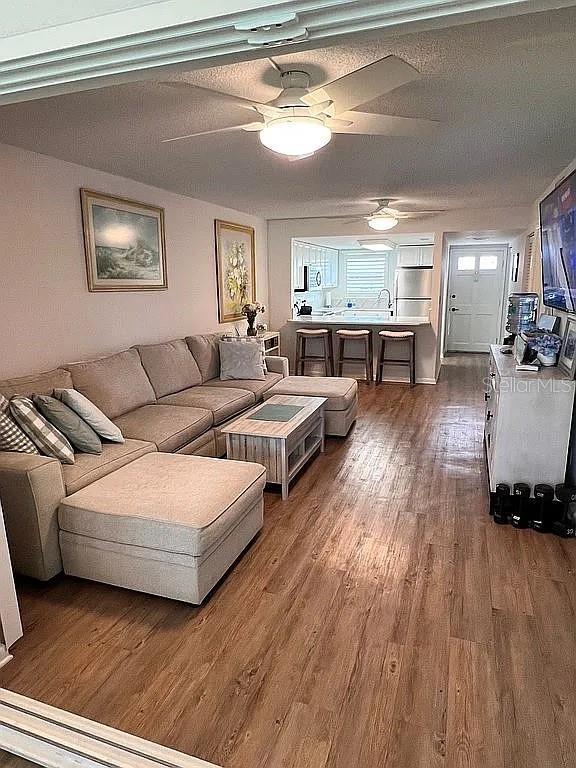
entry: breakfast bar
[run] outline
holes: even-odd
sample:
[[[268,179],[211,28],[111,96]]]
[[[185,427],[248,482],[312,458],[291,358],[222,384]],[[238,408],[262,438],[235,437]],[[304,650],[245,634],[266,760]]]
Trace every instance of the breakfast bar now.
[[[282,329],[282,348],[290,360],[291,370],[294,370],[296,337],[296,331],[300,328],[326,328],[334,335],[339,329],[369,329],[372,333],[374,357],[378,355],[379,341],[378,333],[382,330],[413,331],[416,335],[416,383],[436,383],[436,335],[428,317],[395,316],[390,313],[366,309],[327,312],[321,312],[289,319]],[[403,382],[408,380],[408,371],[402,366],[388,365],[384,367],[383,381]],[[344,372],[344,376],[358,374],[362,376],[361,368],[349,365]],[[312,350],[312,354],[322,355],[319,345],[317,351]],[[408,358],[408,346],[406,342],[405,349]],[[373,361],[375,371],[377,359]],[[314,373],[311,365],[309,373]]]

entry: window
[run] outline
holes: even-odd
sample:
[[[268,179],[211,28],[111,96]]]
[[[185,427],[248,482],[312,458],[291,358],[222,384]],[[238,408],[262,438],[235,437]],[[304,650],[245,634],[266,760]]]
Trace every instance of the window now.
[[[389,263],[387,254],[376,254],[372,255],[349,255],[346,259],[346,292],[347,296],[368,297],[376,297],[381,289],[388,287],[389,283]]]
[[[498,256],[494,255],[481,255],[479,261],[479,269],[482,271],[493,271],[497,269],[498,265]]]
[[[476,260],[476,256],[459,256],[457,263],[457,271],[473,271],[475,268]]]

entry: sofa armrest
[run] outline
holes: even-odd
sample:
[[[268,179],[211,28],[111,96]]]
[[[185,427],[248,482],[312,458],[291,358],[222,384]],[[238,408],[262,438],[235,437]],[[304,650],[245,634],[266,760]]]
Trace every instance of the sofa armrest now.
[[[16,572],[36,579],[47,580],[62,571],[57,514],[58,506],[66,494],[60,462],[56,459],[43,456],[12,452],[0,452],[0,495],[13,567]]]
[[[266,356],[266,366],[269,372],[282,374],[283,378],[289,376],[289,363],[288,358],[279,356]]]

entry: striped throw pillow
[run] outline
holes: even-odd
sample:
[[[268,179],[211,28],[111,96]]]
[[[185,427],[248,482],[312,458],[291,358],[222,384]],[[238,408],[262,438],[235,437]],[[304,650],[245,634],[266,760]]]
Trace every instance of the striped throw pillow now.
[[[10,416],[9,401],[4,395],[0,394],[0,451],[5,451],[32,454],[39,454],[39,450],[36,446],[27,436]]]
[[[39,449],[42,454],[56,458],[64,464],[74,464],[75,460],[72,446],[65,436],[39,413],[29,398],[17,395],[10,399],[10,411],[13,417],[20,427]]]

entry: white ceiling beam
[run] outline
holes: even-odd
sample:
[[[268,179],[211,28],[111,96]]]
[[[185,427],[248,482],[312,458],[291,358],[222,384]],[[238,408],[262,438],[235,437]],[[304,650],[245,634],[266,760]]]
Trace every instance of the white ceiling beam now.
[[[168,1],[2,39],[0,49],[0,105],[151,77],[163,70],[184,71],[230,61],[268,55],[271,47],[277,52],[285,52],[292,43],[300,47],[318,46],[347,35],[378,30],[407,32],[576,5],[576,0],[393,0],[384,3],[371,0],[269,0],[259,9],[255,7],[258,0],[214,0],[210,5],[186,0]]]

